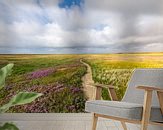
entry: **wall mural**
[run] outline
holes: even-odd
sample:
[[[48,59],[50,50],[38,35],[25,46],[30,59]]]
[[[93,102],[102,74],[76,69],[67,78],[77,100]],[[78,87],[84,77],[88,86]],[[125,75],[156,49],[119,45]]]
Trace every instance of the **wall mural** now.
[[[122,99],[126,89],[128,81],[132,73],[135,68],[163,68],[163,5],[161,0],[144,0],[140,1],[124,0],[119,1],[113,0],[46,0],[17,0],[13,1],[9,0],[0,0],[0,69],[10,63],[14,64],[11,74],[7,76],[5,86],[0,91],[0,106],[6,104],[15,95],[20,92],[28,92],[43,93],[31,103],[11,107],[7,112],[15,113],[16,112],[39,113],[75,113],[84,112],[85,101],[94,99],[95,89],[90,83],[95,83],[110,84],[116,86],[116,92],[119,99]],[[107,90],[102,89],[102,98],[106,100],[110,99]]]

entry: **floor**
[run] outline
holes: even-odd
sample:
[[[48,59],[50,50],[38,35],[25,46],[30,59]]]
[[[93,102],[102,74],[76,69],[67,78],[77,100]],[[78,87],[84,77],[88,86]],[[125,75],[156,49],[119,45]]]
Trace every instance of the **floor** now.
[[[2,123],[7,122],[11,122],[16,123],[20,130],[91,130],[91,123],[92,115],[89,113],[82,113],[78,114],[72,113],[63,114],[53,113],[54,114],[48,113],[49,114],[44,113],[38,114],[34,113],[30,114],[25,113],[23,114],[20,113],[16,114],[1,114],[0,117],[0,122]],[[119,122],[111,121],[113,120],[108,120],[100,118],[98,124],[97,130],[122,130],[122,128]]]

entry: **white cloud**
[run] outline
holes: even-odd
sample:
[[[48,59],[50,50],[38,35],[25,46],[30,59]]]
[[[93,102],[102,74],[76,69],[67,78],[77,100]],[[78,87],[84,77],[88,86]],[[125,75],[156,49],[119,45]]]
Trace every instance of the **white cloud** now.
[[[52,0],[44,1],[40,0],[40,4],[33,0],[26,1],[24,0],[17,0],[11,3],[11,1],[7,0],[1,0],[0,5],[4,7],[0,9],[0,17],[3,19],[0,19],[0,47],[18,47],[25,48],[32,47],[36,48],[53,47],[95,47],[104,46],[109,47],[116,50],[120,52],[128,50],[133,50],[139,51],[143,49],[147,51],[154,46],[160,46],[155,50],[160,50],[163,45],[163,16],[161,0],[157,1],[151,0],[145,0],[140,2],[128,0],[122,0],[121,2],[113,0],[105,0],[101,1],[97,0],[86,0],[81,11],[78,6],[75,6],[70,9],[58,8],[58,0]],[[8,12],[3,12],[4,8]]]
[[[113,21],[115,20],[119,21],[118,20],[114,14],[108,13],[104,13],[102,14],[98,12],[95,13],[90,11],[91,12],[85,13],[80,12],[80,10],[76,8],[74,8],[71,10],[66,11],[65,9],[61,9],[57,7],[53,7],[46,8],[43,10],[33,5],[32,9],[27,6],[23,6],[20,10],[24,9],[22,10],[24,11],[18,11],[19,9],[16,11],[20,13],[18,13],[15,19],[17,20],[13,20],[12,24],[8,25],[10,29],[9,32],[13,34],[14,35],[14,39],[12,41],[14,46],[24,47],[34,46],[34,47],[38,46],[43,47],[60,47],[83,46],[97,46],[110,44],[110,41],[111,43],[115,37],[116,40],[117,34],[118,36],[116,29],[114,27],[118,26],[118,22]],[[36,19],[35,15],[39,15],[43,12],[46,13],[46,17],[49,19],[50,23],[43,24],[38,20],[43,20],[41,19]],[[6,39],[10,39],[12,37],[6,37]],[[2,40],[1,43],[3,42]]]

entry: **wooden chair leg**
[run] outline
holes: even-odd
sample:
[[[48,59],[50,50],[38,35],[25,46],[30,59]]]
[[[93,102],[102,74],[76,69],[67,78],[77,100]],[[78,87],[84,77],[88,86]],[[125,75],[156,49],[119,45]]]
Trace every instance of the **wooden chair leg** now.
[[[127,130],[127,126],[126,126],[125,122],[121,121],[122,126],[124,130]]]
[[[96,95],[95,100],[101,100],[101,94],[102,88],[98,87],[96,87]]]
[[[96,130],[98,118],[95,114],[94,112],[93,116],[92,129],[92,130]]]
[[[152,95],[152,91],[145,91],[144,102],[143,111],[143,115],[141,124],[142,126],[141,125],[141,130],[147,130],[148,124],[149,124],[150,116],[151,109]]]
[[[161,110],[161,111],[163,115],[163,92],[157,92],[158,97]]]

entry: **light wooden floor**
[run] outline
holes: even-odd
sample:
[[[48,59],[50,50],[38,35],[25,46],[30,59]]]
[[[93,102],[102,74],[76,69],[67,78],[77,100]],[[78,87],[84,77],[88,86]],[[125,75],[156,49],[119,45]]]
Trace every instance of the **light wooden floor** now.
[[[20,129],[21,130],[91,130],[91,123],[92,115],[89,113],[79,113],[81,114],[73,113],[74,114],[70,113],[51,113],[45,114],[47,113],[42,113],[38,114],[34,113],[29,114],[25,113],[23,114],[20,113],[16,114],[1,114],[0,117],[0,121],[1,123],[8,122],[12,122],[16,124]],[[97,130],[123,130],[120,123],[110,120],[100,118],[98,124]]]

